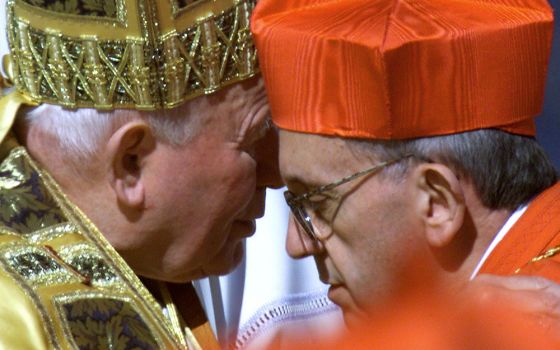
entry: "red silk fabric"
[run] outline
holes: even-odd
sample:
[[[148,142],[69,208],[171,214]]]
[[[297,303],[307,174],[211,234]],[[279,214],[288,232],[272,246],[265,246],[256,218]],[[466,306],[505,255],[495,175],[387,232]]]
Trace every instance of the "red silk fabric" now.
[[[386,139],[399,139],[447,134],[483,128],[499,128],[519,134],[534,135],[534,117],[541,112],[553,25],[552,10],[545,0],[324,0],[260,0],[253,14],[252,27],[271,106],[273,120],[280,127],[289,130],[346,137]]]
[[[534,198],[526,211],[497,246],[488,258],[481,269],[480,273],[507,275],[517,273],[525,275],[533,275],[542,276],[560,283],[560,256],[555,248],[560,248],[560,182]],[[531,260],[547,252],[552,254],[535,262]]]

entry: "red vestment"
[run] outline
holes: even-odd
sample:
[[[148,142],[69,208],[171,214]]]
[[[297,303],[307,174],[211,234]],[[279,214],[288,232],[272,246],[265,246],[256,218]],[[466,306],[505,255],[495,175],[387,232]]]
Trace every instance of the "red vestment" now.
[[[560,283],[560,243],[560,182],[535,197],[528,207],[526,211],[508,232],[504,238],[492,252],[482,267],[480,273],[485,273],[503,275],[517,274],[542,276]]]

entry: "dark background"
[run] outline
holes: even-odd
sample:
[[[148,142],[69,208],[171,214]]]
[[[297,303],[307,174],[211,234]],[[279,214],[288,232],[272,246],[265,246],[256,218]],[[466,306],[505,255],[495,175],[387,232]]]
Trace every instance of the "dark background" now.
[[[560,170],[560,0],[548,0],[554,9],[555,19],[555,24],[552,49],[552,53],[550,59],[544,107],[541,116],[537,118],[537,137],[553,161],[557,169]]]

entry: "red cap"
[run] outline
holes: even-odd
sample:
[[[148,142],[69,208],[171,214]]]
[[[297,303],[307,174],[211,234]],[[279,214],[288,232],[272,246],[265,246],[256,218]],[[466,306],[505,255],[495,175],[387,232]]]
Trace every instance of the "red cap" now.
[[[383,139],[399,139],[448,134],[483,128],[497,128],[520,134],[535,135],[534,117],[541,112],[553,26],[552,10],[545,0],[274,0],[260,0],[253,14],[252,27],[271,106],[273,120],[280,127],[289,130],[338,136]]]

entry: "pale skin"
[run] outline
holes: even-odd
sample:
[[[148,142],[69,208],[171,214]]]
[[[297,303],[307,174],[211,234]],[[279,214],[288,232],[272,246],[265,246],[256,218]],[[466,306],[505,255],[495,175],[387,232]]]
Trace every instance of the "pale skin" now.
[[[411,258],[420,259],[437,273],[445,286],[456,292],[463,290],[476,266],[493,238],[511,214],[509,210],[490,210],[481,203],[471,183],[443,164],[422,162],[413,166],[403,179],[397,181],[378,173],[348,183],[334,189],[324,197],[316,198],[312,205],[317,213],[313,220],[327,222],[327,225],[313,225],[322,228],[319,243],[313,242],[291,218],[286,245],[288,252],[294,259],[312,255],[315,259],[321,280],[330,285],[329,298],[343,309],[346,322],[351,325],[366,317],[368,311],[384,301],[399,287],[399,271],[405,270]],[[280,130],[280,172],[289,189],[297,195],[375,165],[375,161],[351,152],[342,139]],[[530,278],[486,276],[475,283],[482,296],[498,297],[501,292],[511,298],[527,299],[525,311],[529,314],[551,314],[557,319],[560,293],[557,285],[547,280]],[[538,296],[546,292],[546,305]]]
[[[112,131],[94,159],[84,165],[84,170],[78,177],[65,163],[57,150],[57,141],[34,128],[20,131],[20,139],[25,143],[33,157],[50,172],[66,194],[95,224],[136,273],[145,277],[174,282],[183,282],[213,274],[222,274],[231,270],[240,260],[243,253],[241,241],[255,232],[255,219],[263,215],[265,187],[279,185],[274,158],[267,157],[274,144],[264,126],[270,113],[261,78],[256,79],[233,85],[209,97],[205,96],[197,98],[190,109],[193,118],[202,118],[202,111],[211,111],[201,127],[200,133],[184,145],[174,146],[158,139],[144,120],[135,117]]]

